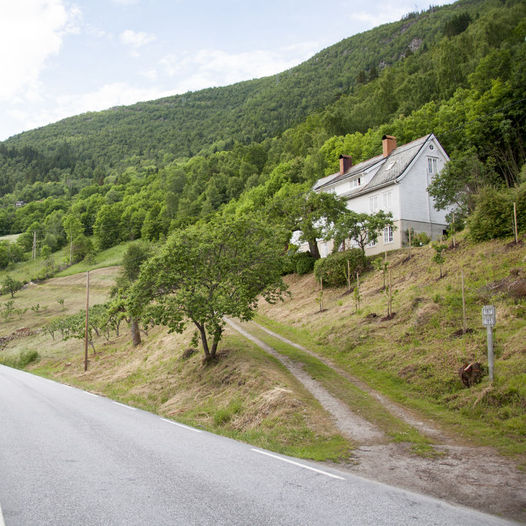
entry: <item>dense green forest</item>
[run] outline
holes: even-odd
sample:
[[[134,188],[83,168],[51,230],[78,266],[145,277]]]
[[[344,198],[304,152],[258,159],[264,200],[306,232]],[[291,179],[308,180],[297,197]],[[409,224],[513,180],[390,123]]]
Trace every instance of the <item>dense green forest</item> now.
[[[287,197],[309,187],[317,178],[336,171],[339,153],[352,154],[354,163],[380,153],[382,134],[396,135],[400,145],[433,131],[453,160],[432,190],[440,204],[459,206],[457,218],[472,213],[477,205],[476,194],[486,187],[507,193],[521,183],[521,168],[525,162],[526,100],[526,4],[518,0],[462,0],[453,4],[408,15],[401,20],[352,37],[324,50],[301,65],[275,76],[75,117],[13,137],[0,144],[0,234],[23,233],[15,243],[0,242],[0,268],[27,257],[36,231],[38,250],[45,256],[70,242],[74,260],[125,241],[141,238],[155,241],[184,226],[210,218],[219,210],[235,214],[268,210],[287,206]]]

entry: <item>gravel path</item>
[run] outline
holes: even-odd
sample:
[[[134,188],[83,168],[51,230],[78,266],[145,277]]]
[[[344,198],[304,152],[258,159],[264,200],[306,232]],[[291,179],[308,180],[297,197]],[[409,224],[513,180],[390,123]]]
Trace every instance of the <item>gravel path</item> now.
[[[237,323],[227,319],[230,326],[280,361],[312,394],[333,417],[337,426],[343,434],[359,445],[353,452],[352,461],[345,467],[350,471],[365,477],[439,498],[526,523],[526,472],[518,470],[514,461],[504,457],[491,448],[466,446],[445,433],[432,423],[423,419],[410,410],[393,402],[370,387],[364,382],[344,371],[328,359],[258,324],[251,322],[253,326],[282,341],[318,359],[355,385],[375,398],[391,413],[434,440],[436,450],[443,454],[437,458],[424,458],[411,452],[410,444],[396,443],[386,444],[386,438],[378,428],[352,411],[307,374],[303,368],[251,334]]]
[[[273,348],[257,338],[245,330],[238,323],[226,318],[227,323],[235,330],[280,361],[304,386],[320,403],[332,416],[338,429],[346,437],[361,444],[372,444],[377,443],[384,438],[384,433],[375,426],[363,418],[350,411],[348,407],[342,402],[333,396],[318,382],[311,377],[301,366],[278,352]]]
[[[406,408],[399,405],[390,400],[372,388],[364,382],[346,372],[329,359],[322,356],[286,338],[255,322],[250,323],[270,335],[316,358],[345,378],[360,389],[366,392],[377,400],[392,414],[415,428],[423,434],[435,440],[439,440],[443,443],[448,443],[449,439],[442,431],[429,422],[419,417],[414,413]]]

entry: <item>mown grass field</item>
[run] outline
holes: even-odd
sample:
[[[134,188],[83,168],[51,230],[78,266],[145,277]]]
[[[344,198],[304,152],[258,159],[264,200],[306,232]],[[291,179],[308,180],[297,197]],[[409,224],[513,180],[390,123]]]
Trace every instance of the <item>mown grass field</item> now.
[[[118,338],[113,333],[108,341],[102,336],[95,340],[96,354],[90,349],[88,373],[83,370],[84,343],[79,340],[62,340],[57,333],[54,339],[38,330],[53,319],[75,313],[84,308],[86,275],[82,272],[27,286],[14,296],[15,307],[21,312],[1,322],[0,336],[6,336],[22,328],[32,330],[33,334],[10,341],[5,349],[0,351],[0,363],[20,368],[101,394],[128,404],[192,425],[290,455],[319,460],[336,461],[349,458],[352,444],[340,435],[325,410],[277,360],[261,352],[253,345],[230,331],[225,337],[218,362],[204,366],[200,351],[184,359],[183,354],[190,346],[192,330],[180,335],[171,335],[161,328],[156,328],[143,335],[143,344],[135,350],[131,345],[129,332],[124,323]],[[90,304],[105,302],[119,270],[118,266],[90,271]],[[0,307],[11,298],[3,295],[0,299]],[[105,261],[116,261],[111,253]]]
[[[445,252],[444,278],[440,279],[438,267],[432,261],[433,247],[414,248],[410,259],[406,251],[387,255],[393,286],[393,319],[386,319],[386,296],[381,272],[372,270],[361,276],[360,306],[345,289],[324,289],[322,313],[319,307],[319,288],[312,275],[287,277],[292,296],[275,305],[261,304],[257,321],[326,357],[386,395],[436,421],[466,442],[493,446],[508,454],[526,455],[526,305],[522,287],[526,281],[526,249],[504,240],[470,246],[464,239],[457,248]],[[83,372],[83,346],[80,340],[61,341],[37,331],[53,319],[80,311],[85,305],[85,270],[91,268],[91,304],[105,302],[119,270],[118,266],[99,268],[94,267],[119,263],[126,246],[118,246],[103,253],[88,267],[85,263],[68,268],[58,277],[25,287],[14,296],[14,313],[0,322],[0,337],[24,327],[36,333],[11,341],[0,354],[0,361],[36,372],[178,420],[281,452],[308,458],[334,460],[348,457],[352,445],[339,435],[328,415],[280,363],[234,333],[227,332],[218,363],[205,367],[198,352],[184,360],[183,352],[190,347],[192,331],[172,336],[159,327],[150,331],[139,348],[132,348],[126,328],[107,342],[102,336],[96,340],[97,355],[90,352],[89,373]],[[317,380],[352,409],[366,415],[393,441],[409,442],[416,454],[434,455],[430,441],[388,412],[376,401],[316,359],[253,328],[255,334],[304,367]],[[486,364],[485,330],[481,325],[481,307],[489,302],[497,306],[495,383],[490,384],[487,378],[470,389],[463,388],[457,373],[459,367],[474,360]],[[468,333],[462,335],[461,267],[464,271]],[[0,313],[10,298],[3,295],[0,299]]]
[[[323,312],[318,308],[319,286],[312,275],[287,277],[292,296],[279,305],[261,305],[257,320],[277,332],[331,359],[349,372],[364,379],[373,387],[402,403],[412,407],[437,420],[459,435],[482,444],[491,445],[506,453],[526,455],[526,248],[506,240],[472,245],[463,239],[458,246],[445,251],[444,277],[440,280],[438,266],[431,261],[434,251],[431,246],[413,249],[411,259],[406,251],[388,254],[393,290],[393,319],[387,319],[387,296],[383,288],[383,274],[372,270],[361,277],[359,309],[352,294],[346,294],[346,289],[324,289]],[[495,382],[491,384],[486,375],[480,384],[468,389],[459,381],[458,368],[476,360],[487,366],[486,331],[481,322],[481,307],[493,303],[497,309],[497,323],[495,331]],[[465,295],[468,331],[463,335],[461,279],[461,268],[465,277]]]

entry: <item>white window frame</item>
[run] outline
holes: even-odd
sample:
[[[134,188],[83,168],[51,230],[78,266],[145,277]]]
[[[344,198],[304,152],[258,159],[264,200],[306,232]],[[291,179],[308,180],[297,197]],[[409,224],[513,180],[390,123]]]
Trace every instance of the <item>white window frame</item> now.
[[[434,175],[438,173],[438,158],[436,157],[427,157],[428,165],[428,173],[432,175]]]
[[[378,195],[374,195],[369,198],[369,203],[370,213],[376,213],[379,209],[379,202]]]
[[[392,212],[392,191],[387,191],[389,192],[385,192],[382,194],[383,200],[383,207],[384,211],[388,212]]]
[[[361,182],[360,178],[357,178],[351,181],[351,188],[355,188],[359,186],[360,186]]]
[[[383,236],[384,242],[384,244],[388,244],[393,243],[394,239],[394,233],[393,228],[390,224],[384,228]]]

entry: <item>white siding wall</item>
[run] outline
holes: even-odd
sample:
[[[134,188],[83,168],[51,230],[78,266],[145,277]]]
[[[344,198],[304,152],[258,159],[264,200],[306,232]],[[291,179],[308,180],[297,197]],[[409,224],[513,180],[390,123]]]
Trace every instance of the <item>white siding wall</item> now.
[[[437,223],[442,225],[446,225],[446,211],[438,211],[434,208],[434,204],[432,199],[427,192],[427,188],[431,182],[433,175],[429,173],[428,166],[428,158],[432,158],[436,159],[437,172],[443,170],[446,160],[435,143],[432,151],[426,143],[424,151],[420,154],[416,161],[400,183],[400,218],[406,220],[431,223]]]
[[[381,210],[392,213],[394,221],[400,218],[400,190],[399,185],[393,184],[376,191],[347,200],[347,208],[356,212],[369,214]],[[376,209],[372,211],[372,199],[376,204]]]

